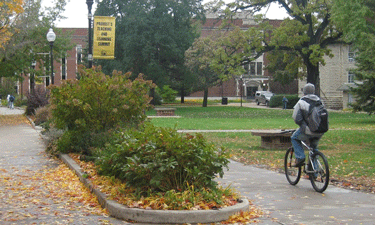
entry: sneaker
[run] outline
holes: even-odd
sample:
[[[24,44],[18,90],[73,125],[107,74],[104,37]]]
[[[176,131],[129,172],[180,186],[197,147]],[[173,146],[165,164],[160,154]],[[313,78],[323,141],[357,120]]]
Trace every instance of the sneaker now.
[[[294,167],[300,167],[304,165],[305,159],[299,159],[297,157],[294,163],[293,162],[291,166]]]

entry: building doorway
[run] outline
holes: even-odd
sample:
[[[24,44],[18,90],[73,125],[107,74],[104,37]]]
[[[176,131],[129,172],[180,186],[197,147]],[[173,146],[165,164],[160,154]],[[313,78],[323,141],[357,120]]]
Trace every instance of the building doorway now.
[[[258,87],[246,87],[247,99],[255,99],[255,92],[258,91]]]

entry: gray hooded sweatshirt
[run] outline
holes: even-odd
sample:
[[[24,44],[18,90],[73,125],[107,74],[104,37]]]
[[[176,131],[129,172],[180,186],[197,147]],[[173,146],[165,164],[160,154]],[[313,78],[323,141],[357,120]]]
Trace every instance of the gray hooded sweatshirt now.
[[[321,133],[317,133],[311,132],[307,125],[307,124],[304,119],[305,117],[306,119],[309,110],[310,104],[307,102],[301,99],[295,104],[293,114],[292,116],[296,124],[299,125],[302,133],[313,136],[319,136],[323,135]],[[308,98],[314,101],[319,101],[320,99],[319,97],[313,94],[309,94],[307,95],[306,95],[302,98]]]

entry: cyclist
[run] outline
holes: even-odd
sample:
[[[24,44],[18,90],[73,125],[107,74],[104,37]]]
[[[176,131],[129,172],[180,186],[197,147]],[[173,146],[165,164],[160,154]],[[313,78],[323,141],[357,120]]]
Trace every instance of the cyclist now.
[[[305,154],[302,145],[301,140],[309,140],[310,144],[312,148],[317,151],[318,143],[323,134],[321,133],[315,133],[311,132],[304,118],[307,113],[309,109],[310,104],[304,100],[300,99],[294,107],[293,116],[292,116],[295,122],[299,127],[293,134],[291,137],[291,141],[295,152],[296,159],[292,166],[296,167],[303,166],[305,159]],[[312,83],[307,83],[303,89],[304,98],[308,98],[314,101],[318,101],[321,99],[313,93],[315,93],[315,87]]]

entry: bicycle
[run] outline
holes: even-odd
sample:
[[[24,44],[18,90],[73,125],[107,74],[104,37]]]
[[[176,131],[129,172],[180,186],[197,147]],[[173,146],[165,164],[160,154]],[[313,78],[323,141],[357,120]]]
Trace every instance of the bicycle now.
[[[307,159],[307,167],[305,163],[301,166],[297,167],[292,167],[292,162],[295,160],[293,147],[290,147],[285,154],[284,165],[286,177],[288,181],[291,185],[296,185],[299,181],[301,177],[302,166],[304,173],[308,175],[312,185],[315,190],[320,193],[324,192],[328,186],[329,180],[329,168],[327,159],[323,153],[319,151],[315,151],[313,148],[308,145],[302,140],[302,144],[309,152]],[[288,130],[283,133],[291,132],[292,133],[296,130]]]

